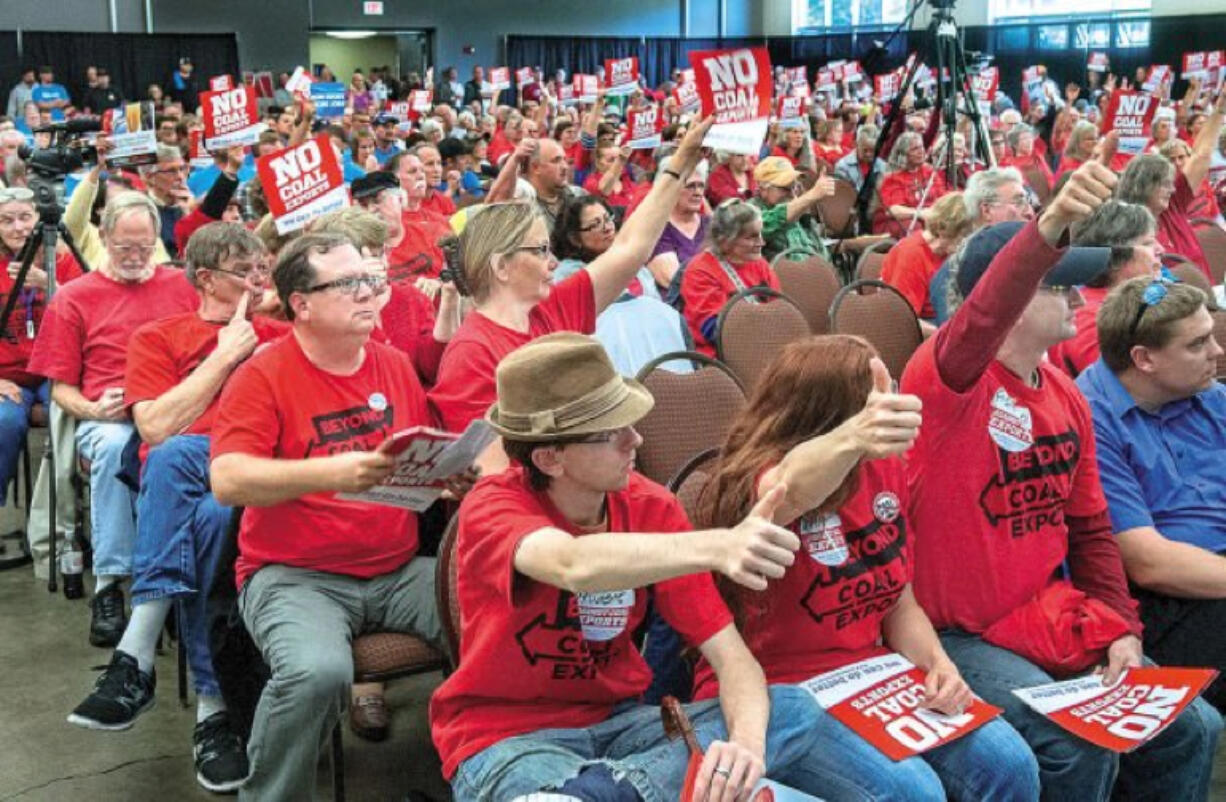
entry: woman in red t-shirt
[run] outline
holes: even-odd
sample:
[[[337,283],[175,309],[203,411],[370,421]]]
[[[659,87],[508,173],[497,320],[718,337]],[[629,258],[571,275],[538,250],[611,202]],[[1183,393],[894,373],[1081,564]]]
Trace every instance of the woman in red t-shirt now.
[[[761,211],[751,203],[734,199],[719,206],[712,215],[708,230],[709,247],[691,259],[680,279],[680,303],[682,312],[693,338],[695,350],[712,357],[716,356],[716,327],[719,314],[730,297],[744,288],[760,286],[780,290],[778,279],[762,254],[763,244]]]
[[[797,127],[781,128],[776,138],[775,144],[769,155],[785,157],[796,169],[811,169],[813,159],[811,147],[804,128]]]
[[[1220,214],[1220,211],[1215,194],[1207,177],[1201,181],[1199,186],[1195,188],[1195,193],[1191,202],[1188,206],[1187,215],[1190,220],[1204,219],[1216,221]],[[1168,159],[1175,167],[1178,172],[1183,170],[1191,156],[1191,146],[1179,137],[1170,140],[1159,149],[1159,154]]]
[[[723,153],[721,162],[710,174],[707,185],[706,196],[708,201],[713,209],[730,198],[751,199],[756,193],[756,183],[750,168],[748,157],[743,154]]]
[[[1017,167],[1021,171],[1027,183],[1033,189],[1032,181],[1038,181],[1032,175],[1036,171],[1043,177],[1049,190],[1054,186],[1055,181],[1050,167],[1036,149],[1036,138],[1034,129],[1024,124],[1015,127],[1006,135],[1013,154],[1000,165]]]
[[[476,303],[447,347],[430,400],[445,429],[458,432],[484,413],[496,399],[495,372],[498,362],[511,351],[543,334],[566,330],[593,333],[597,314],[617,299],[648,258],[685,181],[701,158],[701,143],[714,118],[691,127],[690,131],[635,212],[628,217],[611,245],[582,270],[554,286],[551,280],[556,263],[551,252],[548,226],[534,204],[514,203],[493,204],[473,209],[461,234],[447,242],[449,270],[461,292]],[[482,463],[486,470],[505,468],[504,455],[492,454]]]
[[[1074,171],[1084,163],[1092,158],[1099,138],[1099,132],[1096,124],[1086,121],[1082,121],[1075,124],[1070,133],[1055,175],[1057,181],[1064,173]]]
[[[597,148],[595,155],[595,169],[587,176],[582,188],[588,193],[606,200],[610,205],[626,210],[631,209],[645,193],[645,187],[634,182],[627,171],[626,166],[630,159],[631,153],[629,148],[612,145]]]
[[[14,474],[20,449],[25,440],[30,410],[36,400],[48,405],[48,384],[40,377],[27,372],[27,367],[36,334],[41,323],[46,304],[47,275],[43,268],[43,252],[41,247],[36,253],[4,332],[0,333],[0,488],[7,488]],[[19,269],[21,253],[38,222],[33,191],[22,187],[0,188],[0,310],[6,304],[15,284],[15,276]],[[81,275],[81,267],[64,245],[56,254],[55,267],[57,287]],[[0,500],[2,506],[7,498],[6,492]]]
[[[923,227],[922,213],[946,192],[944,177],[926,162],[927,155],[921,134],[906,131],[897,138],[888,160],[892,170],[882,179],[879,189],[879,204],[873,220],[873,233],[886,233],[901,240],[914,227]]]
[[[814,153],[816,157],[825,161],[830,165],[834,165],[849,152],[844,143],[844,125],[842,119],[838,117],[833,117],[825,120],[817,126],[817,136],[813,144]]]
[[[936,317],[929,293],[930,282],[948,255],[954,252],[960,243],[971,231],[973,222],[967,213],[962,192],[954,192],[943,196],[930,210],[926,226],[913,232],[887,252],[882,268],[881,280],[897,289],[909,302],[918,318],[925,337],[934,332],[936,327],[932,322]]]
[[[811,337],[790,344],[767,366],[747,404],[730,428],[715,472],[700,495],[693,521],[697,528],[734,524],[771,492],[783,492],[772,521],[793,531],[802,542],[794,563],[762,592],[739,589],[717,577],[716,582],[770,685],[792,685],[894,651],[924,672],[924,708],[959,716],[973,701],[972,692],[947,654],[911,589],[914,532],[907,517],[907,479],[900,456],[913,444],[921,422],[919,398],[893,392],[890,374],[867,342],[854,336]],[[1037,767],[1026,743],[1003,720],[993,721],[943,746],[895,763],[815,703],[810,711],[819,745],[805,758],[807,770],[789,773],[789,780],[810,776],[813,786],[798,789],[836,799],[853,798],[835,785],[819,787],[832,772],[855,788],[854,798],[943,799],[947,788],[954,800],[1036,800],[1039,790]],[[710,665],[700,660],[695,672],[695,700],[714,698],[720,689]]]

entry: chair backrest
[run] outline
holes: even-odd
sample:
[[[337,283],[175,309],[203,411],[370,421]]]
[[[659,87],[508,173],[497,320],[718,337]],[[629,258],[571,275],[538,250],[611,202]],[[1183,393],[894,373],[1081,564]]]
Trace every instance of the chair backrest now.
[[[644,440],[637,453],[637,470],[654,481],[664,484],[695,455],[721,444],[733,419],[743,409],[746,399],[740,382],[726,365],[697,352],[680,352],[661,356],[645,366],[636,377],[651,393],[655,401],[652,410],[635,425]],[[683,360],[697,368],[691,372],[679,373],[666,369],[668,363]]]
[[[1213,334],[1219,345],[1226,343],[1226,310],[1216,310],[1211,313],[1213,318],[1214,325]],[[1224,353],[1217,358],[1217,363],[1216,377],[1220,380],[1226,378],[1226,353]]]
[[[1211,224],[1195,228],[1195,233],[1205,255],[1212,278],[1214,284],[1222,284],[1226,278],[1226,231],[1215,224]]]
[[[783,252],[771,264],[779,280],[782,292],[796,303],[805,317],[813,334],[824,334],[829,332],[829,306],[842,285],[836,270],[830,263],[818,256],[812,256],[796,262],[787,259],[788,252]]]
[[[880,280],[886,254],[898,242],[892,238],[876,242],[864,249],[857,262],[856,271],[856,280]]]
[[[760,373],[785,345],[810,334],[810,325],[798,306],[783,294],[767,288],[751,287],[738,292],[731,297],[721,311],[717,321],[715,340],[719,357],[739,379],[747,393],[751,393]],[[763,302],[750,303],[751,297]]]
[[[437,552],[435,583],[436,604],[444,638],[446,656],[453,670],[458,666],[460,654],[460,614],[457,583],[458,565],[456,558],[456,548],[459,512],[453,514],[444,531]]]
[[[716,465],[721,449],[717,447],[706,450],[696,455],[684,465],[670,481],[667,486],[682,505],[688,517],[693,521],[698,500]]]
[[[1169,268],[1171,273],[1182,282],[1201,289],[1205,293],[1207,308],[1212,311],[1217,309],[1216,298],[1211,284],[1198,264],[1188,261],[1183,261]]]
[[[856,281],[841,290],[832,303],[830,314],[832,333],[858,335],[869,341],[877,351],[893,377],[900,378],[908,360],[922,342],[922,334],[915,314],[908,301],[897,290],[881,281]]]
[[[1039,201],[1040,205],[1045,207],[1052,194],[1052,188],[1045,175],[1037,168],[1032,166],[1028,166],[1020,170],[1026,183],[1034,192]]]
[[[840,238],[853,236],[855,227],[857,193],[854,185],[844,179],[835,179],[835,193],[818,201],[816,205],[816,209],[823,226],[823,231],[826,236]]]

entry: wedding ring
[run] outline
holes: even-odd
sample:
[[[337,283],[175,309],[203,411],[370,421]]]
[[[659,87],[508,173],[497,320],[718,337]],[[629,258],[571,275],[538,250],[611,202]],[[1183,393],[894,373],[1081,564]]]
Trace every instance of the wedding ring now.
[[[726,778],[730,776],[730,768],[720,766],[714,769],[714,772],[723,776]]]

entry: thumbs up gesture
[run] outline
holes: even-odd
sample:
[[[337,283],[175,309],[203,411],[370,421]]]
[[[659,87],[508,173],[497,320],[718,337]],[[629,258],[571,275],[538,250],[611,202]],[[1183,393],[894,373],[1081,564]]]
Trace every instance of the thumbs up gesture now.
[[[900,394],[896,391],[887,367],[879,358],[874,357],[870,363],[873,380],[873,385],[862,410],[847,421],[857,447],[866,458],[875,459],[903,453],[910,448],[918,435],[921,419],[922,402],[917,396]]]
[[[799,538],[791,531],[773,523],[774,514],[786,498],[786,485],[778,484],[758,501],[745,519],[735,527],[726,531],[715,568],[735,582],[753,590],[761,591],[766,589],[768,579],[780,579],[795,559],[794,553],[800,546]]]

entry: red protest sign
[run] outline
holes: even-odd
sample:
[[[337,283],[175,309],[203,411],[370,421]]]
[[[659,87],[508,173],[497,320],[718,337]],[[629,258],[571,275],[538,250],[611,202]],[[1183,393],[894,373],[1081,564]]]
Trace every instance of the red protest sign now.
[[[640,109],[630,109],[627,114],[627,129],[622,143],[633,149],[643,149],[654,148],[660,145],[663,122],[658,105],[653,104]]]
[[[580,103],[594,103],[599,86],[597,75],[581,74],[575,74],[572,79],[572,84],[575,95]]]
[[[204,116],[204,144],[207,149],[214,150],[240,145],[251,145],[256,143],[264,126],[260,123],[254,87],[244,86],[220,91],[201,92],[200,101]]]
[[[999,716],[1004,711],[977,698],[961,715],[944,715],[922,707],[924,700],[924,672],[899,654],[888,654],[855,663],[810,679],[802,684],[826,710],[892,760],[903,760],[957,739]]]
[[[785,72],[788,82],[793,84],[800,83],[808,83],[807,70],[803,65],[798,67],[791,67],[785,68]]]
[[[385,102],[385,111],[396,118],[401,121],[407,120],[410,115],[410,105],[408,101],[392,101],[390,100]]]
[[[843,65],[842,70],[842,76],[844,80],[851,81],[862,80],[864,76],[862,68],[858,60],[852,60]]]
[[[229,75],[222,75],[210,78],[209,83],[210,91],[222,91],[233,88],[233,78]]]
[[[510,72],[508,67],[492,67],[489,72],[489,82],[494,90],[500,90],[509,88],[510,84]]]
[[[605,82],[608,95],[622,95],[631,93],[638,88],[639,74],[639,65],[637,57],[624,57],[626,58],[604,60],[605,74]]]
[[[691,68],[683,68],[681,71],[681,83],[693,83],[695,80],[695,71]]]
[[[1181,77],[1185,79],[1196,77],[1205,77],[1210,71],[1222,67],[1226,53],[1220,49],[1216,51],[1192,52],[1183,54]]]
[[[575,96],[573,85],[566,84],[568,85],[560,85],[558,89],[558,99],[561,104],[566,105],[573,105],[577,102]]]
[[[977,76],[972,77],[972,87],[978,99],[991,101],[995,98],[999,85],[1000,76],[998,67],[993,66],[984,68]]]
[[[1106,72],[1109,68],[1109,61],[1107,52],[1091,52],[1088,59],[1087,70],[1098,72]]]
[[[1160,102],[1149,93],[1125,90],[1116,90],[1111,96],[1105,114],[1105,132],[1118,131],[1120,137],[1119,152],[1135,156],[1143,150],[1148,140],[1148,133]]]
[[[189,142],[189,162],[192,167],[201,168],[206,168],[210,166],[214,163],[214,158],[203,147],[203,129],[197,127],[189,130],[188,134]]]
[[[837,77],[833,69],[827,67],[818,69],[814,84],[814,88],[819,91],[835,90]]]
[[[535,83],[535,73],[531,67],[523,67],[516,70],[515,77],[517,85],[521,87]]]
[[[432,90],[411,90],[408,101],[410,110],[418,114],[429,113],[432,101]]]
[[[257,98],[273,98],[275,89],[273,76],[270,71],[260,71],[255,74],[254,78],[254,82]]]
[[[1096,675],[1014,691],[1026,704],[1073,734],[1098,746],[1122,753],[1130,752],[1156,737],[1177,717],[1218,674],[1217,670],[1196,668],[1141,667],[1129,669],[1114,687],[1104,686],[1101,677]]]
[[[278,233],[284,234],[301,228],[314,218],[349,204],[348,191],[344,183],[340,160],[327,134],[321,134],[313,139],[259,158],[257,162],[257,170],[270,210],[274,217]]]
[[[756,154],[765,136],[769,119],[773,80],[769,56],[766,48],[737,48],[723,50],[691,51],[688,56],[691,67],[695,70],[697,90],[702,100],[703,114],[715,113],[715,123],[703,140],[706,146],[737,153]]]
[[[696,84],[691,82],[681,84],[675,88],[671,94],[678,107],[682,111],[698,111],[701,106],[701,98],[698,92]]]
[[[801,97],[790,96],[786,96],[778,99],[777,111],[776,115],[782,124],[792,121],[799,121],[803,116],[803,106],[805,99]]]
[[[891,99],[901,91],[903,75],[901,71],[897,70],[891,72],[874,76],[874,90],[876,95],[879,99],[886,100]]]
[[[1169,82],[1172,78],[1172,71],[1170,65],[1152,65],[1149,70],[1146,80],[1141,88],[1148,92],[1155,92],[1161,85]]]
[[[294,71],[285,85],[285,89],[300,99],[309,99],[312,80],[310,75],[303,67],[299,66]]]

